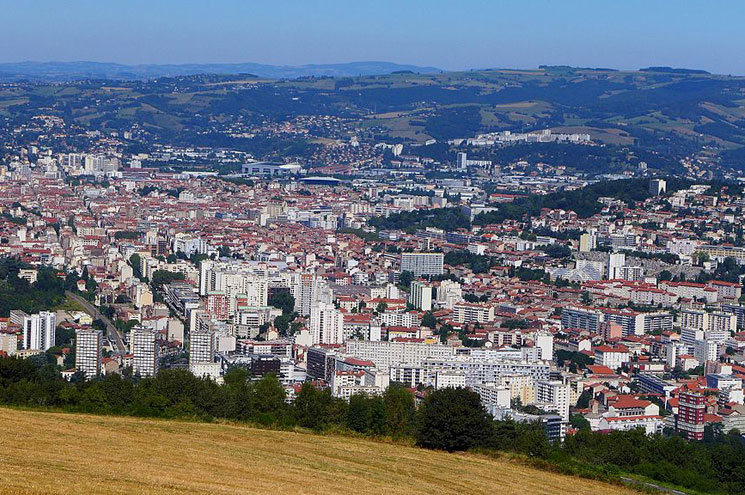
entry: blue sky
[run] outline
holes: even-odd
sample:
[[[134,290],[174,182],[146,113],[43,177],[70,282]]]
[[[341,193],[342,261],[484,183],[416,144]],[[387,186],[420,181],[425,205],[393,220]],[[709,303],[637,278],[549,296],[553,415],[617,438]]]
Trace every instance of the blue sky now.
[[[290,65],[375,60],[436,66],[445,69],[501,67],[534,67],[541,64],[628,68],[658,65],[706,69],[718,73],[745,74],[745,3],[741,0],[504,0],[345,0],[219,0],[205,1],[177,0],[57,0],[0,0],[0,61],[90,60],[129,63],[173,63],[254,62]]]

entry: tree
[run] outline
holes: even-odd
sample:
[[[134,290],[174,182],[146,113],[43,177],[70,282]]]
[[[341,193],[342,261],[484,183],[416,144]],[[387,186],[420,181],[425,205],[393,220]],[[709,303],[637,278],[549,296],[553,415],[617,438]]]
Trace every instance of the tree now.
[[[399,285],[407,289],[410,287],[412,281],[413,281],[414,277],[413,273],[410,271],[402,271],[399,277]]]
[[[85,284],[86,292],[90,295],[94,294],[98,288],[98,284],[96,282],[93,278],[89,278],[86,282]]]
[[[423,316],[421,321],[421,325],[428,328],[435,329],[437,324],[437,321],[431,311],[427,311]]]
[[[295,304],[295,300],[289,291],[279,291],[275,292],[270,296],[268,301],[269,305],[282,310],[283,314],[287,315],[294,311]]]
[[[571,255],[571,249],[565,245],[557,244],[552,244],[545,247],[544,251],[549,257],[554,258],[569,258]]]
[[[116,298],[114,302],[116,303],[114,304],[123,304],[130,303],[132,302],[130,298],[125,294],[119,294]]]
[[[589,407],[589,402],[593,399],[593,395],[592,388],[587,388],[581,393],[577,401],[576,407],[580,409],[585,409]]]
[[[542,426],[539,422],[533,422],[529,423],[522,423],[517,425],[518,434],[517,439],[517,443],[514,447],[519,452],[526,454],[531,457],[537,457],[544,458],[548,457],[551,447]]]
[[[142,280],[143,276],[140,267],[141,259],[140,255],[135,253],[130,256],[129,261],[130,265],[132,266],[135,277]]]
[[[276,317],[273,323],[276,329],[282,333],[286,334],[290,328],[290,323],[297,317],[297,313],[293,312],[294,313],[284,314]]]
[[[583,415],[579,414],[573,414],[570,418],[570,422],[571,426],[577,429],[590,429],[591,427],[589,422]]]
[[[417,421],[416,444],[422,447],[450,451],[462,451],[478,447],[489,447],[494,445],[494,423],[483,407],[478,394],[466,388],[444,388],[433,392],[427,396],[418,413]]]
[[[333,399],[329,390],[319,391],[309,382],[304,382],[294,401],[294,416],[298,425],[304,427],[319,430],[326,426],[332,418],[331,412]]]
[[[174,281],[180,280],[184,280],[184,274],[180,272],[172,272],[164,270],[156,270],[153,274],[151,283],[154,288],[159,288]]]
[[[346,423],[349,429],[362,433],[366,433],[369,428],[371,412],[370,401],[366,395],[362,394],[355,394],[350,397]]]
[[[254,412],[254,419],[264,424],[271,424],[281,422],[284,417],[286,408],[286,393],[282,385],[273,373],[264,377],[252,386],[251,401],[251,408]]]
[[[386,415],[385,419],[387,432],[395,436],[404,436],[408,435],[412,432],[414,425],[415,406],[414,397],[412,393],[400,384],[392,383],[386,390],[383,396]]]

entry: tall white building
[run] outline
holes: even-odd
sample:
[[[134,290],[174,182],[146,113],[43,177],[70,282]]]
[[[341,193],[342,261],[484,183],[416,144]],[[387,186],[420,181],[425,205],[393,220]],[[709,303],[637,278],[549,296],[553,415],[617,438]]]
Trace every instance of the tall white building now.
[[[24,316],[23,327],[23,335],[24,349],[31,350],[31,349],[45,351],[54,346],[55,342],[56,318],[56,314],[52,312],[43,311],[37,314]]]
[[[86,379],[90,379],[99,375],[101,371],[102,347],[102,331],[93,329],[76,329],[75,356],[75,366],[76,370],[83,373]]]
[[[534,337],[535,347],[540,348],[540,359],[545,360],[552,360],[553,358],[554,345],[553,342],[553,335],[549,333],[536,333]]]
[[[649,185],[649,193],[656,196],[666,193],[666,181],[663,179],[651,179]]]
[[[717,361],[720,354],[720,345],[718,342],[711,340],[697,340],[694,345],[694,358],[700,362],[698,363],[705,363],[708,361]]]
[[[609,253],[607,264],[607,270],[606,275],[609,280],[621,278],[619,273],[621,269],[625,264],[625,253]]]
[[[158,372],[158,353],[157,332],[151,329],[142,327],[134,327],[130,333],[130,339],[131,351],[133,355],[132,366],[132,371],[133,375],[138,375],[142,377],[152,377]]]
[[[413,281],[410,288],[409,303],[415,307],[424,311],[430,311],[432,308],[432,287],[425,283],[418,281]]]
[[[401,272],[408,271],[412,273],[415,277],[439,275],[443,274],[444,253],[428,253],[417,252],[413,253],[401,253]]]
[[[708,312],[689,309],[681,311],[679,316],[681,327],[685,328],[702,329],[708,332],[724,332],[728,338],[731,333],[736,331],[737,327],[737,317],[735,314],[719,312]]]
[[[300,315],[307,316],[311,314],[311,307],[316,303],[322,302],[329,304],[333,301],[333,293],[327,284],[325,280],[318,277],[314,274],[294,274],[291,283],[290,289],[295,301],[295,309]]]
[[[459,282],[448,280],[443,280],[437,289],[436,294],[436,302],[441,306],[451,310],[455,304],[462,301],[462,289]]]
[[[569,417],[569,412],[570,400],[569,402],[570,390],[569,385],[557,380],[535,380],[536,402],[545,409],[549,408],[560,415],[564,421],[568,421]]]
[[[344,321],[342,312],[329,303],[320,302],[315,304],[311,307],[309,323],[311,339],[312,344],[338,344],[343,342],[343,335]]]
[[[455,357],[455,348],[451,346],[418,342],[407,342],[349,340],[345,344],[347,354],[365,360],[373,361],[377,368],[385,369],[405,363],[412,366],[421,366],[422,362],[427,358],[449,359]]]
[[[580,235],[579,246],[579,252],[588,252],[592,251],[592,249],[596,248],[596,237],[588,233],[584,233]]]
[[[266,306],[268,302],[268,294],[269,280],[267,269],[244,262],[230,261],[215,261],[205,260],[200,263],[200,277],[199,292],[202,297],[211,293],[220,292],[224,294],[227,300],[227,306],[228,316],[233,317],[241,306]]]
[[[211,330],[199,330],[195,329],[190,332],[189,341],[190,346],[189,353],[189,358],[190,370],[194,364],[203,363],[211,363],[214,361],[215,351],[215,332]]]

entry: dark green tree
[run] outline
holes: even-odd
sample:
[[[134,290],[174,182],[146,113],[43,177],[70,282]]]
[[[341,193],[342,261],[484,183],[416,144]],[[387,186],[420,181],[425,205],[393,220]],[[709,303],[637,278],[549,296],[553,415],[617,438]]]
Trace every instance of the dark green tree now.
[[[294,311],[295,304],[295,300],[289,291],[280,291],[272,294],[268,301],[269,305],[282,310],[283,314],[287,315]]]
[[[494,423],[483,407],[478,394],[466,388],[444,388],[430,393],[424,401],[418,412],[417,419],[416,444],[422,447],[450,451],[463,451],[478,447],[490,447],[494,445],[495,436]]]

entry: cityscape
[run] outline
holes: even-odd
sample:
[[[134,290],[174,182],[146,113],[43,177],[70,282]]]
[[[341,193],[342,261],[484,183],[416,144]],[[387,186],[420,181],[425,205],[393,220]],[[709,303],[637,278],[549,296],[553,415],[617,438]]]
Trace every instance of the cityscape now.
[[[544,65],[530,69],[438,69],[424,57],[418,66],[378,62],[339,64],[187,64],[20,63],[12,56],[0,66],[0,415],[15,426],[0,435],[0,493],[344,493],[362,489],[375,493],[614,493],[737,494],[745,488],[745,77],[655,65],[636,70]]]

